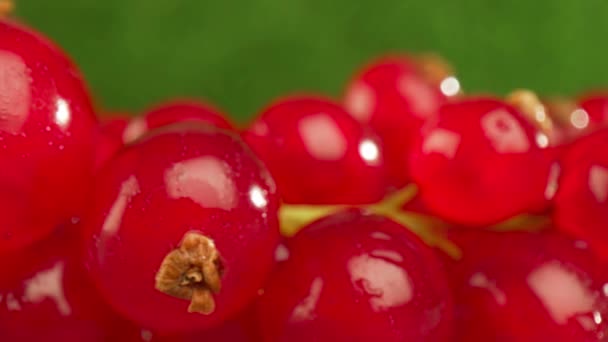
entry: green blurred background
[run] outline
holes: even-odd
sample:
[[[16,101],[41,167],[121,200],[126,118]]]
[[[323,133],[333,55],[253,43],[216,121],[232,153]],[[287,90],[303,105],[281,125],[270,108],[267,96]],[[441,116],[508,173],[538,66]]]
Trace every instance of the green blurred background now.
[[[109,110],[139,111],[152,104],[174,96],[194,96],[210,100],[239,120],[250,117],[262,106],[282,94],[297,91],[316,91],[338,96],[353,71],[372,57],[391,51],[436,51],[451,61],[457,71],[465,90],[504,93],[516,87],[527,87],[544,94],[572,94],[608,83],[608,69],[606,65],[608,28],[608,0],[513,0],[509,1],[477,0],[446,1],[438,0],[415,1],[407,0],[254,0],[16,0],[18,16],[59,43],[80,65],[99,103]]]

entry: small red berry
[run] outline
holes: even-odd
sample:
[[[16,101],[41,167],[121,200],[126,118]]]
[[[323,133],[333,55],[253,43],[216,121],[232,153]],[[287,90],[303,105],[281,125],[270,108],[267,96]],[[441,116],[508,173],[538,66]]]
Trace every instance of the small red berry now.
[[[0,21],[0,162],[2,166],[0,173],[0,254],[32,243],[51,233],[54,227],[81,213],[81,207],[92,172],[96,121],[87,91],[77,70],[64,54],[44,37],[12,22]]]
[[[608,314],[607,279],[605,275],[605,266],[596,260],[594,255],[580,242],[573,241],[553,233],[508,232],[503,233],[476,230],[451,232],[451,238],[463,251],[463,257],[460,261],[448,260],[447,267],[456,307],[455,325],[457,341],[593,341],[604,341],[608,336],[608,326],[606,320]]]
[[[154,131],[128,146],[105,166],[97,177],[90,216],[87,222],[88,231],[87,246],[92,275],[108,302],[121,313],[142,327],[161,333],[178,333],[203,329],[215,326],[244,308],[253,299],[273,264],[274,249],[279,237],[277,218],[278,198],[273,180],[261,163],[238,137],[225,131],[204,125],[181,124]]]
[[[430,210],[442,218],[464,225],[479,226],[496,223],[515,215],[541,209],[555,193],[559,169],[557,163],[552,163],[553,154],[544,149],[548,143],[547,137],[538,131],[514,108],[501,101],[488,98],[471,98],[444,105],[437,121],[425,127],[410,160],[412,175],[420,190],[421,197]]]
[[[301,204],[372,203],[381,199],[385,193],[385,172],[382,150],[375,136],[367,131],[337,104],[325,98],[301,96],[284,99],[274,103],[262,113],[243,135],[245,140],[266,164],[277,182],[281,197],[285,202]]]
[[[129,118],[125,116],[117,116],[115,117],[110,117],[103,119],[99,126],[99,138],[96,149],[96,155],[95,170],[98,170],[120,150],[124,144],[123,141],[123,136],[125,129],[129,123]]]
[[[557,226],[563,231],[589,242],[592,247],[602,256],[608,258],[608,128],[595,133],[576,142],[569,148],[563,158],[563,173],[560,179],[559,188],[555,198],[554,218]]]
[[[409,172],[407,165],[409,153],[422,125],[427,121],[435,118],[441,105],[446,102],[448,96],[457,94],[460,89],[457,79],[452,76],[447,66],[436,57],[429,59],[406,56],[391,56],[375,61],[360,71],[347,87],[344,100],[345,107],[357,120],[372,127],[379,135],[386,150],[388,168],[391,184],[396,187],[403,187],[409,180]]]
[[[264,341],[447,341],[451,333],[452,305],[446,281],[435,255],[418,237],[402,226],[384,217],[364,215],[356,211],[349,211],[324,218],[306,227],[286,242],[285,252],[287,260],[280,262],[270,278],[258,303],[258,317]]]
[[[229,122],[225,115],[210,105],[194,100],[175,100],[160,104],[148,110],[141,116],[133,118],[125,128],[123,135],[123,140],[124,144],[130,143],[141,137],[148,131],[175,123],[184,122],[195,122],[204,123],[221,129],[234,130],[233,124]]]
[[[580,98],[578,102],[580,107],[587,115],[586,117],[583,113],[577,113],[572,115],[572,123],[575,127],[588,125],[593,130],[608,126],[608,92],[598,92],[594,93],[590,93]]]

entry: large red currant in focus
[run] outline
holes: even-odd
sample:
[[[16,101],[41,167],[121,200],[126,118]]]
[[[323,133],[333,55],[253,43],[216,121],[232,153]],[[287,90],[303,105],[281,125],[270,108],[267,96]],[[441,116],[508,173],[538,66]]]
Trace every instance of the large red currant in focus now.
[[[596,252],[608,259],[608,128],[595,133],[576,142],[569,148],[563,158],[563,172],[560,178],[559,189],[555,198],[554,218],[557,226],[563,231],[589,242]]]
[[[284,254],[288,259],[280,262],[270,278],[258,303],[258,317],[263,336],[266,341],[447,341],[451,333],[452,306],[445,276],[432,250],[415,235],[402,226],[384,217],[363,215],[356,211],[349,211],[324,218],[304,228],[286,243]]]
[[[454,291],[456,341],[590,341],[605,341],[608,337],[608,326],[607,322],[608,308],[606,265],[599,262],[582,241],[574,241],[552,232],[546,233],[514,232],[501,233],[479,230],[451,232],[451,238],[463,251],[463,258],[457,262],[448,258],[447,267],[450,283]]]
[[[375,135],[367,131],[339,105],[328,99],[312,96],[290,97],[276,102],[264,111],[242,136],[266,164],[276,181],[283,200],[288,203],[306,204],[361,203],[372,203],[381,199],[385,193],[385,170],[382,150]]]
[[[0,165],[0,218],[0,253],[14,250],[31,243],[47,235],[58,225],[79,214],[92,172],[96,121],[87,91],[77,70],[61,51],[40,35],[14,23],[0,20]]]
[[[542,147],[547,147],[547,136],[539,132],[515,109],[501,101],[488,98],[471,98],[444,105],[437,120],[425,127],[411,157],[410,165],[414,181],[418,184],[423,201],[432,212],[445,219],[465,225],[478,226],[495,223],[521,213],[539,210],[555,195],[559,166],[551,161],[555,155]]]
[[[446,73],[440,76],[436,71],[431,75],[426,72],[421,64],[421,59],[410,56],[389,56],[373,62],[360,71],[347,87],[344,99],[345,108],[361,123],[370,125],[379,135],[386,150],[387,160],[391,185],[402,188],[409,180],[408,159],[409,153],[422,125],[427,121],[436,117],[440,106],[447,101],[447,95],[454,95],[459,92],[459,84],[457,79],[449,74],[445,68],[439,68]]]
[[[2,261],[0,268],[2,275],[0,282],[0,340],[4,342],[19,341],[40,341],[40,340],[73,342],[80,341],[105,341],[106,329],[118,320],[96,292],[93,284],[85,275],[84,270],[79,262],[79,241],[64,234],[55,233],[48,239],[16,253],[0,255]]]
[[[126,317],[142,327],[162,334],[204,329],[218,324],[244,308],[253,299],[273,265],[275,246],[279,238],[277,217],[278,199],[274,183],[268,172],[238,136],[212,127],[188,123],[169,126],[146,135],[124,149],[103,168],[96,179],[91,214],[86,221],[88,254],[91,273],[108,302]]]

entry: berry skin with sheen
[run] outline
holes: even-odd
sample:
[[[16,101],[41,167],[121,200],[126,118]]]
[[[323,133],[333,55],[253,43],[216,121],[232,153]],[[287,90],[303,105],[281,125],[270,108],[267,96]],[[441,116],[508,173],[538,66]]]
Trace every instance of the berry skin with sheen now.
[[[106,333],[119,319],[107,306],[95,290],[95,286],[87,277],[79,261],[79,240],[67,235],[66,231],[53,233],[48,239],[15,253],[0,255],[0,259],[4,260],[0,266],[0,270],[3,275],[0,281],[0,340],[5,342],[20,341],[38,341],[42,340],[71,342],[84,341],[101,342],[106,341]]]
[[[194,100],[173,100],[158,105],[149,109],[141,116],[132,119],[125,128],[123,134],[123,143],[126,144],[133,142],[142,136],[147,132],[154,129],[181,122],[194,122],[207,124],[219,128],[229,130],[234,130],[234,126],[221,111],[214,108],[210,105]]]
[[[0,253],[13,251],[49,235],[55,227],[81,214],[81,207],[93,171],[96,121],[87,91],[77,70],[62,52],[44,37],[12,22],[0,20],[0,162],[2,166],[0,173]]]
[[[606,265],[599,262],[583,242],[570,240],[553,232],[544,233],[510,232],[501,233],[477,230],[467,231],[450,232],[450,239],[463,250],[463,258],[458,261],[447,258],[447,267],[450,284],[453,289],[455,304],[455,314],[456,341],[553,341],[558,342],[581,341],[604,341],[608,336],[608,326],[605,319],[608,314],[608,299],[604,290],[607,286],[605,273]]]
[[[548,205],[555,192],[559,168],[557,163],[553,163],[554,152],[541,148],[547,137],[538,131],[514,108],[498,100],[487,98],[469,98],[443,106],[437,120],[425,127],[412,155],[410,165],[414,180],[419,187],[421,197],[430,211],[444,219],[468,226],[482,226],[496,223],[518,214],[540,210]]]
[[[587,118],[582,113],[578,113],[579,117],[572,118],[572,123],[578,126],[583,126],[583,128],[587,128],[592,131],[602,128],[608,127],[608,92],[602,92],[590,93],[580,98],[578,102],[580,108],[587,114]]]
[[[217,326],[228,317],[239,312],[253,299],[273,264],[275,246],[279,238],[277,216],[278,198],[273,180],[261,163],[238,137],[225,131],[204,125],[178,124],[154,131],[128,146],[106,164],[97,177],[90,216],[87,221],[87,243],[90,272],[107,301],[122,314],[144,328],[163,334],[183,333]]]
[[[381,199],[385,193],[385,168],[382,148],[379,144],[375,135],[367,131],[339,105],[328,99],[315,96],[299,96],[279,100],[264,110],[243,135],[245,140],[268,167],[276,181],[282,198],[286,203],[301,204],[349,204],[372,203]]]
[[[258,317],[264,341],[447,341],[451,334],[451,322],[452,312],[451,299],[445,276],[435,255],[418,237],[402,226],[384,217],[363,215],[357,211],[349,211],[324,218],[306,227],[286,242],[287,260],[279,263],[270,278],[258,303]]]
[[[570,146],[563,158],[563,170],[555,200],[554,221],[559,229],[578,238],[587,241],[596,252],[604,258],[608,258],[608,128],[581,139]]]
[[[421,60],[410,56],[392,56],[377,60],[364,68],[347,87],[344,99],[345,108],[361,123],[372,127],[379,135],[385,148],[391,185],[399,188],[405,186],[409,182],[408,157],[413,144],[423,124],[437,116],[440,106],[447,101],[447,95],[441,91],[441,82],[447,80],[455,86],[459,83],[455,78],[451,76],[446,68],[433,68],[440,71],[429,74],[424,72],[425,68],[420,64]],[[447,94],[453,95],[451,91]]]
[[[97,171],[121,149],[124,144],[123,141],[123,134],[129,122],[129,118],[126,116],[113,116],[103,119],[98,128],[99,134],[99,139],[97,143],[96,150],[95,171]]]

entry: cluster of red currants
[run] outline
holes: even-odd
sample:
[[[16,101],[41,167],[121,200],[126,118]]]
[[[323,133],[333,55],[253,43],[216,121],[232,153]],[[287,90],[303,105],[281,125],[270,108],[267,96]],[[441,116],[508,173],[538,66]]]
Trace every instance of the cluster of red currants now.
[[[13,21],[0,20],[0,194],[0,341],[9,341],[431,341],[608,341],[608,202],[608,92],[577,99],[540,99],[528,91],[516,91],[506,98],[463,95],[458,80],[444,62],[434,55],[397,55],[378,60],[361,70],[347,86],[343,102],[313,94],[284,97],[263,110],[251,124],[241,130],[213,106],[191,100],[171,101],[155,107],[134,118],[105,116],[99,121],[85,85],[74,64],[48,39]]]

